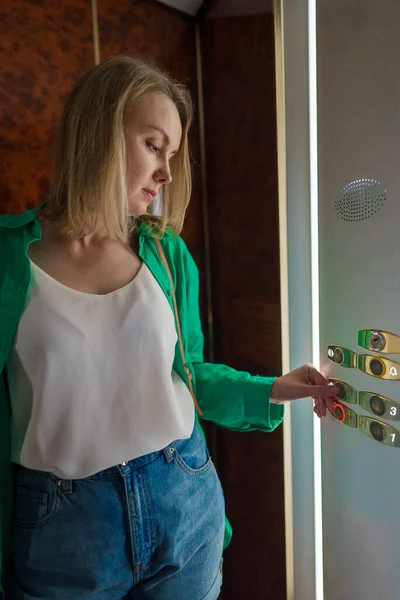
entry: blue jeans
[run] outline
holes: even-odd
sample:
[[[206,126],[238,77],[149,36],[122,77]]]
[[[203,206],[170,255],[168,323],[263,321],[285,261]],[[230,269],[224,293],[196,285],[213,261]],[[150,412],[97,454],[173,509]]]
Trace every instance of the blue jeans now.
[[[196,426],[190,439],[175,441],[164,449],[105,470],[87,478],[74,480],[60,480],[51,473],[30,470],[20,466],[15,466],[15,509],[11,567],[6,582],[6,600],[215,600],[219,595],[222,580],[221,570],[224,529],[224,498],[219,480],[203,440]]]

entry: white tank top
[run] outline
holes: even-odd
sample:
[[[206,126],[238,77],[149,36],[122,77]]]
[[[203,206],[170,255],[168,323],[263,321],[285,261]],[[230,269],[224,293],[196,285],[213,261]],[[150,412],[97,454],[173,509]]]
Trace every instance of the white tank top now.
[[[83,478],[109,467],[161,449],[176,439],[190,438],[194,423],[194,404],[187,386],[172,368],[177,338],[172,310],[162,290],[146,265],[142,265],[135,279],[119,290],[103,295],[87,294],[64,286],[32,263],[32,283],[29,296],[7,365],[12,411],[12,460],[28,468],[51,472],[62,478]]]

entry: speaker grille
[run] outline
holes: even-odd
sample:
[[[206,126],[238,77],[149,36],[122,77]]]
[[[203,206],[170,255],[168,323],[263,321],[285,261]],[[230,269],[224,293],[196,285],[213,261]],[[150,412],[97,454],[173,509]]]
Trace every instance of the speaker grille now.
[[[335,210],[338,216],[343,220],[352,222],[364,220],[371,217],[381,209],[386,199],[386,190],[379,180],[364,178],[349,182],[341,191],[335,202]]]

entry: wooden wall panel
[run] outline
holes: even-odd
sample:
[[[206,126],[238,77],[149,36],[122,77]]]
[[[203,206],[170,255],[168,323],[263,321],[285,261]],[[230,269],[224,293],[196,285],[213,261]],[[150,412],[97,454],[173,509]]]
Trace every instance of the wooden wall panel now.
[[[47,193],[52,164],[54,134],[67,93],[77,79],[94,64],[90,1],[74,0],[2,0],[0,7],[1,34],[0,39],[0,60],[2,67],[0,71],[0,212],[18,212],[35,205],[44,198]]]
[[[275,94],[274,79],[274,43],[273,18],[270,13],[255,16],[209,19],[202,24],[202,35],[207,163],[207,185],[211,248],[215,352],[216,361],[262,375],[280,374],[280,295]],[[285,583],[285,552],[282,427],[271,434],[253,433],[242,434],[219,430],[217,437],[219,471],[226,495],[227,511],[234,528],[234,538],[225,558],[225,579],[223,597],[229,600],[284,600],[286,596]]]

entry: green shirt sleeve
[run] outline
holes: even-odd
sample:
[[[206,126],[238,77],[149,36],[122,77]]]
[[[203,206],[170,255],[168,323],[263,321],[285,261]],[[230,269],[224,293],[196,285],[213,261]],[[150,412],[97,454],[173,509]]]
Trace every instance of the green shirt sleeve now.
[[[260,430],[266,432],[271,432],[282,422],[284,414],[284,406],[269,402],[271,387],[276,377],[253,376],[246,372],[236,370],[225,365],[204,362],[203,357],[204,338],[202,333],[199,309],[199,280],[198,269],[190,253],[186,250],[186,262],[187,330],[188,352],[195,376],[197,400],[203,412],[202,418],[231,430],[242,431]]]

